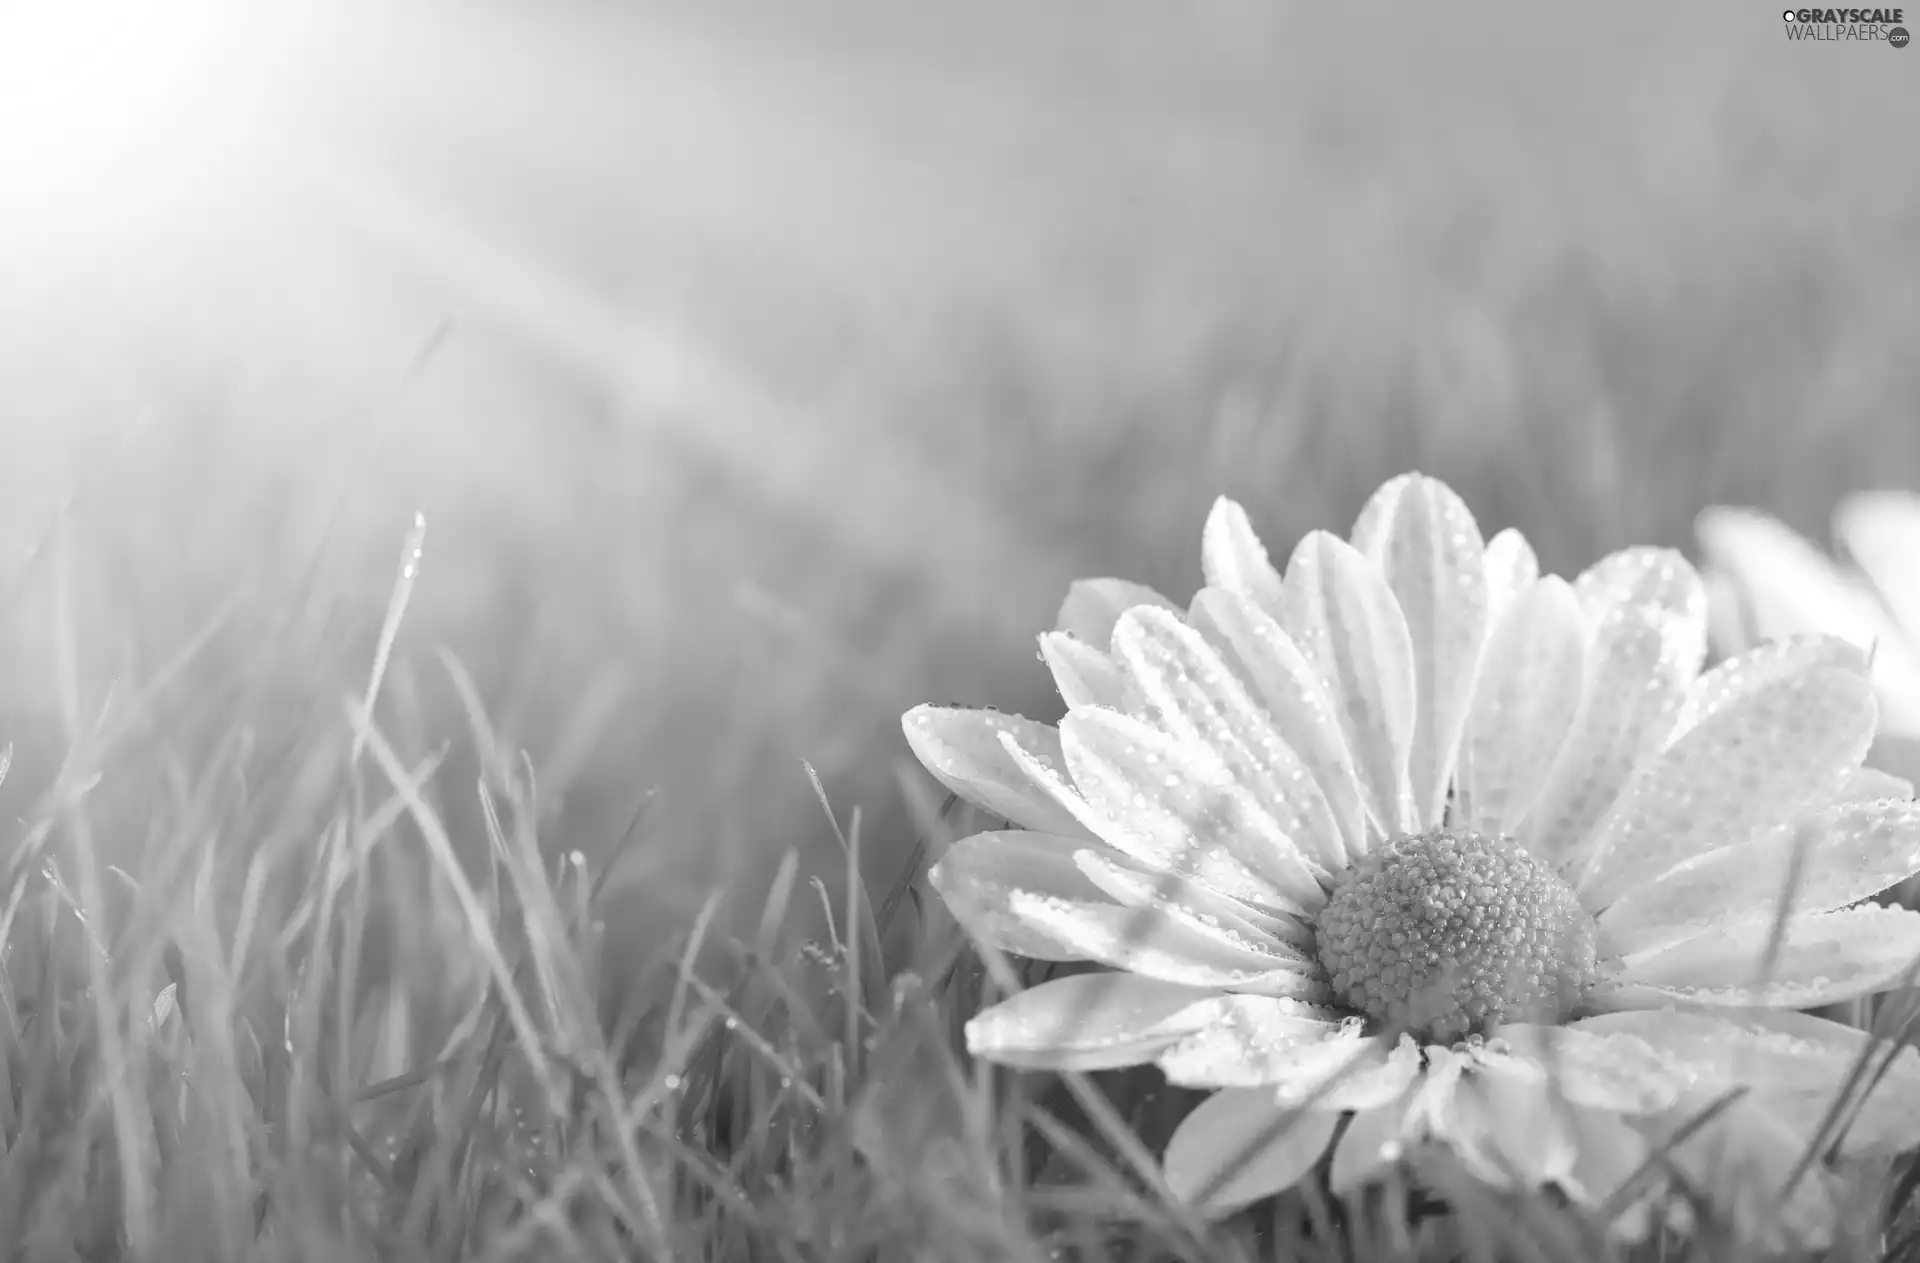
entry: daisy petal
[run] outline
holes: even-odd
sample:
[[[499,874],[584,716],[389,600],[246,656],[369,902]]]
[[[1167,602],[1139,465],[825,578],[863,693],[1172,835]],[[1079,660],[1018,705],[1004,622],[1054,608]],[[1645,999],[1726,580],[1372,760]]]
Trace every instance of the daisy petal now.
[[[1272,564],[1244,509],[1232,499],[1221,497],[1214,504],[1203,529],[1202,552],[1203,573],[1207,586],[1222,589],[1243,597],[1275,617],[1280,607],[1281,577]]]
[[[1625,965],[1611,982],[1594,989],[1588,1001],[1599,1010],[1668,1005],[1810,1008],[1851,999],[1892,988],[1920,955],[1920,912],[1872,905],[1791,919],[1772,970],[1762,979],[1763,952],[1774,927],[1765,923],[1750,923],[1691,939],[1669,950]]]
[[[1920,1055],[1911,1046],[1895,1050],[1883,1041],[1870,1043],[1868,1032],[1808,1014],[1785,1010],[1734,1010],[1724,1014],[1667,1011],[1606,1014],[1577,1024],[1611,1032],[1636,1032],[1690,1067],[1698,1089],[1717,1093],[1733,1086],[1746,1086],[1783,1118],[1799,1117],[1803,1144],[1809,1142],[1835,1098],[1860,1066],[1859,1083],[1872,1086],[1864,1102],[1850,1102],[1851,1120],[1840,1144],[1843,1156],[1887,1155],[1910,1147],[1920,1131]]]
[[[1282,1106],[1337,1112],[1375,1107],[1403,1093],[1420,1074],[1420,1051],[1408,1036],[1391,1046],[1366,1034],[1356,1018],[1313,1031],[1275,1011],[1263,1012],[1241,1005],[1236,1022],[1210,1024],[1161,1056],[1159,1066],[1173,1082],[1204,1083],[1217,1076],[1236,1084],[1266,1083]]]
[[[1179,606],[1150,587],[1118,578],[1099,578],[1073,581],[1057,615],[1056,630],[1072,636],[1093,647],[1104,650],[1109,645],[1114,625],[1125,610],[1142,605],[1156,606],[1179,612]]]
[[[979,1013],[966,1024],[967,1050],[976,1057],[1020,1068],[1096,1070],[1144,1064],[1167,1046],[1204,1027],[1217,1013],[1219,994],[1123,973],[1090,973],[1052,980],[1013,996]]]
[[[1274,939],[1304,952],[1313,950],[1313,932],[1298,918],[1264,912],[1177,873],[1143,869],[1102,848],[1083,847],[1071,857],[1087,880],[1114,901],[1128,908],[1169,905],[1223,929],[1255,940]]]
[[[1537,1067],[1500,1056],[1481,1056],[1453,1093],[1447,1126],[1438,1138],[1448,1142],[1466,1166],[1480,1181],[1497,1186],[1516,1184],[1531,1188],[1562,1180],[1573,1168],[1577,1152],[1564,1107],[1553,1098],[1547,1079]]]
[[[1327,686],[1346,747],[1353,758],[1370,816],[1383,835],[1411,832],[1417,819],[1407,772],[1415,726],[1416,687],[1413,648],[1405,619],[1386,581],[1361,553],[1334,535],[1318,530],[1304,537],[1293,553],[1282,588],[1283,617],[1279,620]]]
[[[1189,1036],[1160,1057],[1158,1064],[1171,1083],[1191,1087],[1269,1087],[1291,1070],[1295,1063],[1274,1058],[1304,1042],[1320,1043],[1342,1031],[1343,1012],[1285,998],[1238,995],[1223,1000],[1223,1016],[1204,1030]]]
[[[1868,802],[1890,799],[1905,800],[1915,798],[1915,788],[1913,782],[1876,768],[1864,767],[1854,771],[1836,795],[1836,801],[1841,803]]]
[[[1694,529],[1706,562],[1717,572],[1728,576],[1738,588],[1752,635],[1761,641],[1810,632],[1830,632],[1863,647],[1885,638],[1892,625],[1865,584],[1840,569],[1810,541],[1772,517],[1750,509],[1712,505],[1698,515]]]
[[[955,842],[928,872],[928,879],[961,924],[977,938],[1010,953],[1038,960],[1067,961],[1084,959],[1079,953],[1019,920],[1007,910],[1012,891],[1022,890],[1042,896],[1096,901],[1102,893],[1075,862],[1075,853],[1087,847],[1085,840],[1021,831],[1001,831],[976,834]]]
[[[1585,635],[1578,602],[1566,582],[1551,575],[1535,582],[1508,603],[1487,645],[1461,750],[1458,775],[1458,811],[1470,829],[1510,834],[1535,801],[1579,711],[1584,691]]]
[[[1367,840],[1365,812],[1354,767],[1324,683],[1282,626],[1249,599],[1220,588],[1208,587],[1196,596],[1191,613],[1192,624],[1248,682],[1286,745],[1296,754],[1329,804],[1341,832],[1345,853],[1335,872],[1365,851]]]
[[[1300,759],[1282,739],[1267,712],[1258,707],[1232,671],[1198,631],[1165,611],[1142,607],[1124,614],[1114,630],[1114,654],[1159,725],[1172,735],[1208,749],[1230,771],[1236,783],[1272,815],[1283,834],[1326,875],[1344,869],[1345,851],[1331,808]]]
[[[1276,1105],[1270,1092],[1253,1089],[1218,1091],[1204,1100],[1183,1120],[1170,1139],[1163,1161],[1166,1181],[1174,1193],[1206,1216],[1221,1216],[1293,1186],[1310,1172],[1327,1150],[1340,1117],[1336,1113],[1288,1111]]]
[[[1795,827],[1777,829],[1752,844],[1722,847],[1629,891],[1597,918],[1617,950],[1628,957],[1660,950],[1726,924],[1774,917],[1778,898],[1798,871],[1790,904],[1795,914],[1829,912],[1871,897],[1920,872],[1920,802],[1873,800],[1847,802],[1823,811]]]
[[[1542,855],[1571,859],[1583,855],[1594,828],[1614,802],[1641,755],[1659,741],[1671,723],[1673,710],[1702,665],[1705,639],[1705,595],[1698,576],[1682,556],[1669,550],[1627,549],[1604,558],[1576,579],[1574,589],[1589,627],[1585,699],[1543,791],[1522,827],[1531,849]]]
[[[1006,752],[999,738],[1007,733],[1046,756],[1058,759],[1061,738],[1053,727],[1002,712],[921,705],[905,713],[902,720],[903,731],[916,757],[947,789],[1015,824],[1039,831],[1074,836],[1085,834],[1084,827],[1028,775]]]
[[[1490,618],[1497,618],[1508,601],[1527,590],[1540,576],[1539,564],[1531,546],[1522,533],[1515,529],[1509,528],[1500,532],[1487,542],[1484,559],[1489,597]]]
[[[1834,516],[1834,534],[1873,583],[1896,623],[1920,633],[1920,528],[1920,496],[1904,491],[1876,491],[1855,494],[1839,504]]]
[[[1399,1161],[1405,1150],[1407,1097],[1402,1097],[1354,1113],[1336,1144],[1329,1177],[1329,1187],[1335,1195],[1345,1197],[1359,1190],[1374,1180],[1380,1173]]]
[[[1526,1024],[1502,1027],[1497,1034],[1511,1047],[1508,1055],[1541,1067],[1570,1104],[1627,1115],[1647,1114],[1668,1108],[1693,1084],[1694,1072],[1655,1044],[1635,1033],[1588,1030],[1578,1025],[1555,1027]],[[1491,1060],[1497,1055],[1489,1052],[1484,1059]]]
[[[1637,772],[1614,812],[1603,825],[1576,888],[1589,908],[1604,908],[1635,886],[1719,845],[1737,845],[1827,799],[1864,757],[1873,739],[1875,702],[1857,651],[1830,637],[1774,642],[1720,665],[1699,680],[1682,710],[1697,715],[1677,738]],[[1832,661],[1835,650],[1857,657],[1852,664]]]
[[[1041,654],[1052,675],[1058,692],[1069,707],[1102,706],[1118,710],[1128,710],[1125,678],[1107,652],[1064,632],[1042,633],[1039,639]]]
[[[1229,988],[1274,995],[1317,996],[1325,985],[1315,980],[1313,964],[1271,942],[1244,941],[1169,907],[1123,908],[1104,901],[1080,901],[1036,895],[1016,890],[1008,895],[1009,912],[1021,922],[1076,952],[1078,956],[1154,979],[1195,987]]]
[[[1365,505],[1353,533],[1353,544],[1379,567],[1402,612],[1413,653],[1416,691],[1415,726],[1409,757],[1409,778],[1420,828],[1433,828],[1442,822],[1457,752],[1488,627],[1489,602],[1484,544],[1478,527],[1464,502],[1443,483],[1416,473],[1399,476],[1384,484]]]
[[[1177,740],[1139,720],[1105,709],[1071,711],[1060,726],[1064,761],[1075,784],[1091,805],[1126,828],[1126,835],[1109,835],[1108,843],[1153,866],[1210,880],[1204,861],[1208,856],[1224,856],[1264,886],[1259,901],[1280,909],[1309,911],[1322,905],[1325,896],[1315,870],[1258,799],[1234,780],[1229,769],[1205,748]]]
[[[1689,1098],[1651,1138],[1694,1191],[1727,1222],[1741,1224],[1743,1243],[1769,1257],[1787,1251],[1822,1250],[1833,1238],[1839,1199],[1838,1176],[1817,1163],[1788,1188],[1808,1139],[1778,1117],[1764,1102],[1750,1097],[1733,1101],[1685,1138],[1673,1138],[1681,1126],[1700,1116],[1715,1100],[1703,1092]]]

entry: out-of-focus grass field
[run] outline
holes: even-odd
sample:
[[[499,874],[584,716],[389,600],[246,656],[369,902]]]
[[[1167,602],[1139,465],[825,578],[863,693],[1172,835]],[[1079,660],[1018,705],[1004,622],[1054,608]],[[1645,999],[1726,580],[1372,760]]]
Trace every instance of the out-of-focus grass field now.
[[[1512,2],[1397,10],[1255,3],[913,6],[736,0],[703,6],[565,4],[313,18],[313,55],[281,87],[310,149],[154,231],[94,239],[37,224],[0,249],[1,518],[10,579],[0,729],[15,751],[0,798],[1,846],[74,869],[75,820],[104,865],[96,919],[158,944],[129,890],[190,892],[207,853],[206,905],[173,909],[231,933],[252,854],[322,855],[320,794],[302,772],[343,758],[412,513],[427,515],[426,554],[376,716],[408,767],[446,747],[425,798],[470,858],[486,848],[476,747],[437,645],[465,664],[503,752],[526,749],[539,786],[542,847],[608,866],[606,985],[616,991],[722,887],[722,923],[747,929],[787,848],[838,892],[840,853],[800,763],[811,761],[843,819],[858,805],[867,879],[884,890],[912,855],[897,716],[916,701],[956,699],[1057,716],[1034,645],[1072,577],[1118,573],[1184,598],[1198,583],[1198,528],[1214,495],[1241,498],[1275,553],[1315,525],[1345,530],[1369,490],[1408,467],[1449,480],[1492,530],[1517,524],[1561,572],[1630,541],[1688,546],[1693,513],[1710,501],[1758,504],[1816,536],[1842,491],[1920,483],[1920,165],[1899,156],[1920,103],[1920,53],[1784,40],[1777,11],[1750,5],[1544,13]],[[398,877],[370,891],[368,966],[430,992],[442,967],[414,890]],[[297,902],[297,861],[268,880],[267,916]],[[801,933],[822,933],[813,898],[793,899]]]

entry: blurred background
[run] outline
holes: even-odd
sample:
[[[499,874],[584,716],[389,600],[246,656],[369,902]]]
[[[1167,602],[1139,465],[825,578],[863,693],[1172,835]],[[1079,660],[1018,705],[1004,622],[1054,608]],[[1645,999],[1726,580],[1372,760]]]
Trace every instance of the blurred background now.
[[[505,749],[526,748],[539,775],[548,846],[609,862],[650,792],[653,807],[618,866],[612,937],[636,951],[677,930],[713,885],[744,924],[785,848],[830,876],[841,858],[801,766],[816,766],[840,815],[862,809],[868,879],[884,889],[910,856],[898,714],[923,699],[1059,713],[1034,647],[1072,577],[1122,574],[1184,598],[1198,583],[1198,528],[1216,494],[1240,497],[1276,554],[1316,525],[1344,531],[1375,484],[1416,466],[1455,485],[1491,532],[1517,524],[1559,571],[1632,541],[1689,547],[1693,513],[1712,500],[1761,506],[1820,539],[1841,492],[1920,481],[1920,165],[1900,157],[1920,108],[1920,54],[1877,44],[1787,42],[1778,10],[1757,4],[1555,9],[1484,0],[1425,8],[1212,0],[1208,4],[735,0],[262,5],[22,6],[0,13],[0,543],[8,598],[0,715],[16,753],[0,816],[11,822],[48,789],[81,720],[170,680],[138,760],[91,791],[123,823],[101,845],[136,850],[153,782],[193,771],[237,731],[253,757],[344,728],[339,699],[362,688],[410,522],[427,515],[426,556],[380,716],[408,749],[453,748],[436,788],[457,833],[474,838],[477,755],[436,645],[467,665]]]

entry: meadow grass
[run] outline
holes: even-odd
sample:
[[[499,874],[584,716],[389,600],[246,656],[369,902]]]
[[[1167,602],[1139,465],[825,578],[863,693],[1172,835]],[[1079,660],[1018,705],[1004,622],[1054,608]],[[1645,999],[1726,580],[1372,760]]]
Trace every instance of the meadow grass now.
[[[1032,645],[1072,577],[1117,573],[1183,596],[1197,586],[1199,525],[1216,494],[1239,497],[1276,554],[1311,527],[1343,529],[1383,478],[1416,467],[1457,487],[1488,531],[1519,525],[1561,573],[1630,542],[1681,546],[1702,503],[1754,503],[1817,535],[1838,495],[1865,485],[1920,486],[1920,264],[1913,174],[1859,139],[1839,145],[1811,120],[1872,76],[1754,53],[1729,28],[1694,29],[1679,68],[1617,51],[1560,64],[1511,135],[1486,129],[1370,18],[1370,47],[1287,81],[1288,127],[1263,131],[1224,79],[1170,107],[1121,74],[1009,170],[956,166],[1011,203],[1062,163],[1078,209],[970,291],[973,254],[926,264],[914,282],[945,296],[902,319],[879,298],[832,336],[796,335],[820,309],[768,317],[767,296],[811,283],[775,207],[740,231],[764,251],[695,278],[722,297],[682,314],[808,429],[754,432],[803,468],[795,480],[709,441],[724,417],[606,406],[594,388],[532,363],[509,317],[441,339],[331,279],[339,259],[257,242],[282,284],[269,299],[229,278],[128,316],[120,288],[91,286],[72,326],[9,308],[8,411],[53,431],[72,422],[44,388],[50,346],[81,360],[86,417],[151,408],[154,424],[47,477],[14,460],[3,717],[12,765],[0,792],[0,1243],[20,1259],[1312,1259],[1609,1257],[1595,1218],[1545,1198],[1487,1191],[1428,1156],[1418,1182],[1342,1206],[1307,1188],[1208,1226],[1162,1197],[1151,1161],[1193,1099],[1145,1070],[1052,1078],[995,1071],[962,1055],[965,1017],[1023,977],[975,954],[923,883],[929,858],[977,823],[906,762],[897,717],[924,699],[1060,714]],[[1848,1174],[1841,1259],[1920,1257],[1907,1162]],[[1748,1259],[1762,1208],[1682,1187],[1696,1231],[1653,1241],[1641,1258]],[[416,507],[430,522],[418,577],[393,579]],[[1616,118],[1614,87],[1647,79],[1654,121]],[[219,351],[184,361],[158,331],[185,320]],[[1487,9],[1542,55],[1560,39],[1496,4]],[[939,135],[961,149],[996,129],[958,109]],[[874,223],[872,251],[917,259],[898,224]],[[1900,998],[1856,1016],[1898,1036],[1911,1007]],[[1246,208],[1213,216],[1191,181]],[[122,340],[93,336],[102,310],[129,324]]]

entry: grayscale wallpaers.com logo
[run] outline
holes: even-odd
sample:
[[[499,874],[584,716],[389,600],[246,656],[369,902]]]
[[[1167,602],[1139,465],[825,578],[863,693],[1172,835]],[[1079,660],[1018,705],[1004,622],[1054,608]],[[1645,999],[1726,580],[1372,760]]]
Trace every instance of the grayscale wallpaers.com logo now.
[[[1905,48],[1909,41],[1909,33],[1903,25],[1904,13],[1902,9],[1803,9],[1783,10],[1789,40],[1812,41],[1884,41],[1894,48]]]

